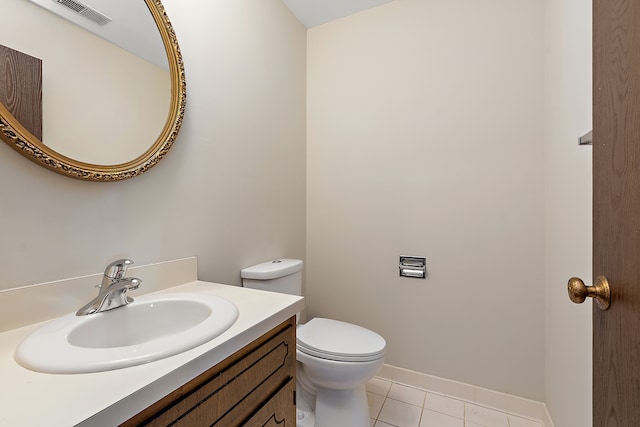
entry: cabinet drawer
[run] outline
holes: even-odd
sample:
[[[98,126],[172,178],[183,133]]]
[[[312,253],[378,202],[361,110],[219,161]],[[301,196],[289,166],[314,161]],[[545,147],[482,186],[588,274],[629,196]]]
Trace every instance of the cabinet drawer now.
[[[296,423],[296,408],[293,396],[295,392],[295,379],[290,379],[288,383],[260,408],[256,412],[250,419],[243,423],[243,427],[286,427],[288,426],[295,427]]]
[[[260,338],[172,393],[123,424],[123,426],[227,426],[244,425],[247,419],[289,383],[295,388],[295,317],[272,330]],[[293,402],[293,394],[289,397]]]

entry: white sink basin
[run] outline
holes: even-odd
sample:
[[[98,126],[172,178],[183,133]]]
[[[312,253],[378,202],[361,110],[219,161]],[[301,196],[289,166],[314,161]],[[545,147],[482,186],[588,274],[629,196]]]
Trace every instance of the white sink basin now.
[[[84,316],[77,316],[73,313],[50,321],[29,335],[16,349],[15,360],[23,366],[34,371],[49,373],[83,373],[104,371],[133,366],[172,356],[207,342],[221,334],[234,324],[238,316],[238,310],[232,302],[224,298],[206,294],[176,294],[137,297],[131,304],[108,311]]]

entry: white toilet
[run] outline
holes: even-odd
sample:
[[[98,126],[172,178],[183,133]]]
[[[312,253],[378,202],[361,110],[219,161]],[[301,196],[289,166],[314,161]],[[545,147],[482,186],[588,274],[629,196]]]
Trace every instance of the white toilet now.
[[[365,328],[345,322],[322,318],[314,318],[305,324],[297,326],[297,410],[298,418],[297,425],[301,427],[370,427],[370,416],[364,384],[376,375],[384,361],[386,342],[381,336]],[[301,295],[303,261],[291,259],[278,259],[246,268],[241,271],[244,287],[297,295]]]

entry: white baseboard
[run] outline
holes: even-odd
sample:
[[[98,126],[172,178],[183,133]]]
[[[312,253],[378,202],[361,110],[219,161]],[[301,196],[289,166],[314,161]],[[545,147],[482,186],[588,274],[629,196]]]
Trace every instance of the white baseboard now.
[[[544,427],[555,427],[544,402],[540,402],[483,388],[414,371],[385,364],[381,369],[377,376],[388,380],[462,400],[525,418],[540,421]]]

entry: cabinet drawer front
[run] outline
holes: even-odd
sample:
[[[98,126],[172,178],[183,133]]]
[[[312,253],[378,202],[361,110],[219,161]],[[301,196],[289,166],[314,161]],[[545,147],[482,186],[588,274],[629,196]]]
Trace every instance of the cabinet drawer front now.
[[[250,419],[243,423],[243,427],[286,427],[288,426],[295,427],[296,419],[296,408],[293,396],[295,392],[295,380],[291,379],[282,389],[260,408]]]
[[[284,340],[273,340],[245,358],[240,362],[214,380],[202,387],[183,403],[183,409],[191,407],[186,414],[179,419],[180,423],[175,425],[193,426],[206,425],[216,425],[224,419],[236,419],[246,415],[267,396],[282,386],[290,377],[284,372],[287,356],[291,354],[291,349]]]
[[[184,386],[182,392],[178,391],[177,397],[139,424],[134,425],[163,426],[224,426],[243,425],[253,412],[287,383],[292,382],[295,388],[295,322],[291,320],[284,323],[267,335],[246,347],[192,381],[198,384],[194,386],[190,382]]]

